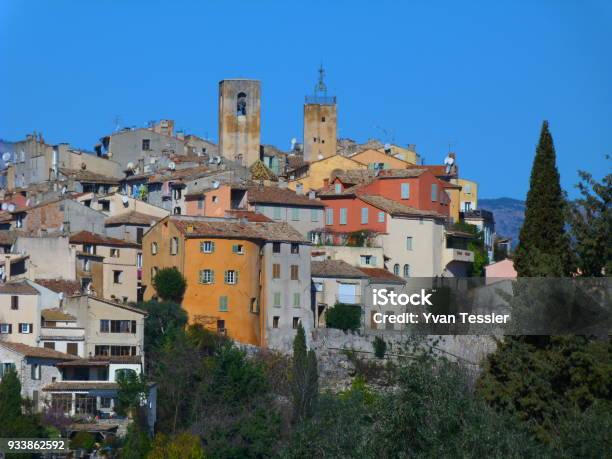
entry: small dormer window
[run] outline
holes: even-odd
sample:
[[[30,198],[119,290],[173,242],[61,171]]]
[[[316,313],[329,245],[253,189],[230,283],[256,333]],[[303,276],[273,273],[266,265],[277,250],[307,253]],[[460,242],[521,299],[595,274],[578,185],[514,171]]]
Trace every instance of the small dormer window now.
[[[246,116],[247,95],[243,92],[239,92],[237,96],[237,107],[236,111],[238,116]]]
[[[336,194],[340,194],[342,191],[342,185],[340,183],[336,183],[335,186],[335,192]]]

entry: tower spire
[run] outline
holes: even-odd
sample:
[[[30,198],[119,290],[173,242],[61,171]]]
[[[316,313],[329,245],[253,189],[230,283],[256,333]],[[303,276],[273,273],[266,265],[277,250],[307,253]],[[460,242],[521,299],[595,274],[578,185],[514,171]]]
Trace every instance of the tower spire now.
[[[327,87],[324,81],[325,73],[325,71],[323,66],[321,63],[319,70],[318,69],[319,76],[317,84],[315,87],[315,95],[317,95],[321,94],[325,96],[327,95]]]

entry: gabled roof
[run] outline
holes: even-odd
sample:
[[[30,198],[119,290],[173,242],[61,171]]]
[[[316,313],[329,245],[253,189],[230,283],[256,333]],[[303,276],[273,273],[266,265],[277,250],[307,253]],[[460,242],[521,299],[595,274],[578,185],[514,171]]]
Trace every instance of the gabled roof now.
[[[76,321],[75,317],[65,312],[58,308],[54,308],[52,309],[42,309],[41,314],[42,318],[46,321],[50,321],[71,322]]]
[[[134,248],[140,248],[141,245],[135,243],[98,234],[87,231],[81,231],[70,236],[69,242],[76,244],[95,244],[111,246],[118,246]]]
[[[388,213],[393,216],[412,216],[421,217],[442,218],[446,218],[446,216],[438,212],[427,210],[421,210],[386,198],[381,196],[365,195],[361,195],[357,198],[375,207]]]
[[[40,293],[38,291],[24,280],[18,281],[10,281],[0,285],[0,294],[23,295],[37,295]]]
[[[235,210],[231,209],[226,211],[226,215],[231,218],[243,218],[250,222],[273,222],[273,220],[262,214],[251,211],[243,210]]]
[[[42,347],[36,347],[30,346],[20,343],[0,341],[0,346],[4,347],[20,354],[26,357],[41,358],[64,360],[72,360],[76,358],[75,356],[50,349]]]
[[[325,207],[324,203],[317,199],[310,199],[307,195],[298,194],[294,191],[288,188],[284,188],[267,186],[254,186],[248,188],[247,197],[249,203],[258,204],[274,204],[292,206]]]
[[[132,211],[109,217],[105,221],[105,226],[124,225],[139,225],[150,226],[158,221],[163,217],[158,217],[150,215],[135,211]]]
[[[57,279],[36,279],[34,282],[54,292],[58,293],[62,293],[68,297],[73,296],[77,296],[81,294],[81,286],[79,282],[75,280]]]
[[[252,180],[262,180],[277,181],[278,177],[260,160],[256,160],[249,168],[250,173],[251,171],[251,176]]]
[[[341,260],[325,260],[323,261],[311,261],[311,276],[314,277],[341,278],[364,278],[369,277],[359,269]]]

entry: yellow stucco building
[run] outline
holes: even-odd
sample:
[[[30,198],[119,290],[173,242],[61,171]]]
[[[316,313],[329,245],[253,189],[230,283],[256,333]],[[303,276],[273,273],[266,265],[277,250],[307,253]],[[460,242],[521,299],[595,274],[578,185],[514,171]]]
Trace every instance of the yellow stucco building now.
[[[461,188],[459,199],[459,203],[460,211],[464,211],[475,210],[478,208],[478,186],[477,182],[465,179],[456,179],[455,183],[462,187]]]
[[[367,165],[344,156],[339,155],[335,155],[322,160],[311,162],[304,171],[304,175],[290,179],[287,187],[295,191],[301,183],[303,192],[307,192],[311,190],[317,190],[325,185],[325,181],[330,179],[331,174],[335,169],[344,170],[367,169]]]
[[[395,156],[385,153],[375,149],[366,149],[349,157],[351,159],[367,166],[370,168],[391,169],[404,169],[414,164],[395,157]]]

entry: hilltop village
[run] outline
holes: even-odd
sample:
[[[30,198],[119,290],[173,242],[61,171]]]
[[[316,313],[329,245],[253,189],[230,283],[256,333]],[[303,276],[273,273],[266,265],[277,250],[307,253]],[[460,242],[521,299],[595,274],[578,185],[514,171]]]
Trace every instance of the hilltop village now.
[[[288,151],[261,142],[261,84],[256,80],[234,79],[220,81],[218,142],[176,130],[174,120],[161,120],[142,127],[124,127],[102,136],[90,152],[64,144],[50,145],[36,131],[20,141],[0,141],[1,170],[0,175],[0,375],[12,366],[20,374],[23,395],[31,399],[36,410],[48,404],[67,413],[112,416],[117,394],[116,376],[125,371],[143,372],[145,312],[137,303],[158,299],[152,280],[161,269],[175,266],[188,283],[181,304],[191,321],[243,344],[288,351],[300,323],[311,341],[314,331],[326,328],[326,311],[340,303],[358,310],[362,330],[377,330],[381,325],[372,320],[378,309],[372,305],[372,289],[404,290],[415,280],[471,276],[479,257],[483,266],[493,262],[496,241],[493,214],[478,208],[478,184],[460,170],[461,156],[452,152],[439,154],[439,162],[424,165],[415,145],[399,145],[373,140],[362,143],[338,136],[337,98],[328,94],[322,73],[314,92],[304,99],[303,142],[292,141]],[[156,385],[149,384],[148,420],[152,431],[155,421]],[[503,261],[492,265],[497,276],[509,276]],[[385,324],[383,328],[392,331],[401,324]],[[481,255],[471,250],[478,241]]]

